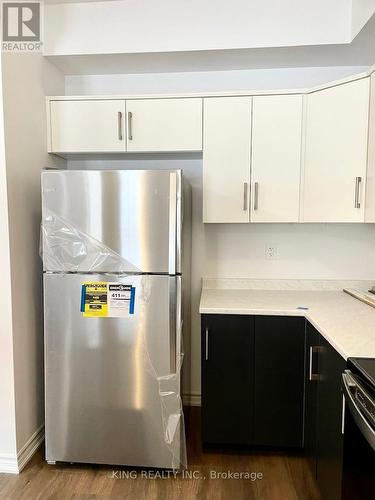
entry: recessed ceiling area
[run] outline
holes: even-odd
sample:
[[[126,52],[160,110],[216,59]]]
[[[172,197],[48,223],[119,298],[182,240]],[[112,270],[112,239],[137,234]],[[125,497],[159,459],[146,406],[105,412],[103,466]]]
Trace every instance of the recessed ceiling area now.
[[[48,58],[66,75],[93,74],[120,74],[143,73],[185,72],[194,71],[218,71],[227,70],[312,67],[345,66],[354,66],[367,67],[375,64],[375,17],[374,15],[351,44],[339,44],[311,46],[243,49],[203,51],[167,52],[161,53],[66,55],[52,56]]]
[[[267,0],[234,0],[230,2],[219,0],[126,0],[92,2],[50,3],[45,6],[45,55],[166,52],[258,48],[350,43],[375,11],[375,0],[310,0]]]
[[[93,74],[167,72],[331,66],[368,66],[375,63],[375,0],[298,0],[268,0],[233,0],[229,3],[222,0],[179,0],[111,0],[96,2],[90,0],[63,2],[56,0],[47,0],[45,7],[44,40],[44,55],[52,58],[54,63],[66,74]]]

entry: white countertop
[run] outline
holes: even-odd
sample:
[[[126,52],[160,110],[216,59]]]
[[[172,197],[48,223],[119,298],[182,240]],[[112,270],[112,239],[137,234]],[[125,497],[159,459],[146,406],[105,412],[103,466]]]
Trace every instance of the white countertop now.
[[[232,314],[298,316],[304,316],[346,360],[349,357],[375,357],[375,308],[365,304],[341,291],[268,290],[250,289],[215,289],[203,288],[201,298],[199,310],[201,314]],[[303,307],[308,309],[301,309],[297,307]]]

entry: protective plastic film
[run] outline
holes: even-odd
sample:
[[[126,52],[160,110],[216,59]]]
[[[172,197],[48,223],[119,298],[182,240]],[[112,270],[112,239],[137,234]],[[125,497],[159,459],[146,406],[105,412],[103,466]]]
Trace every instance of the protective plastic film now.
[[[171,454],[171,469],[187,468],[187,459],[185,425],[182,400],[180,387],[181,383],[181,373],[184,357],[183,346],[182,321],[177,320],[175,333],[176,343],[174,347],[173,363],[170,359],[169,370],[159,366],[153,355],[154,350],[150,344],[154,339],[148,335],[144,334],[142,343],[144,355],[147,359],[146,365],[152,376],[158,383],[158,389],[161,407],[163,427],[163,432],[164,440]],[[150,295],[152,292],[151,282],[152,276],[143,275],[140,299],[143,308],[147,307],[151,300]],[[142,332],[148,331],[142,321],[140,325]],[[145,309],[141,314],[142,318],[147,318]]]
[[[149,440],[151,433],[156,431],[167,450],[161,450],[167,457],[162,464],[152,466],[176,469],[187,466],[184,417],[180,390],[181,370],[183,361],[182,320],[178,312],[180,299],[176,298],[175,284],[181,277],[147,275],[131,263],[93,237],[78,230],[68,221],[45,209],[41,226],[41,243],[40,247],[44,270],[50,275],[75,275],[74,281],[79,275],[80,296],[68,298],[77,302],[77,307],[85,321],[110,322],[115,318],[119,319],[119,325],[124,325],[124,334],[129,340],[130,334],[134,335],[136,359],[130,382],[135,385],[133,403],[138,412],[144,413],[145,419],[140,418],[138,422],[145,422],[142,434]],[[151,430],[146,423],[153,412],[157,414],[153,423],[160,422]],[[158,403],[159,408],[150,407],[150,391]],[[101,272],[103,267],[112,271]]]
[[[182,324],[179,324],[176,334],[177,343],[176,345],[175,372],[162,375],[158,373],[149,357],[149,365],[153,371],[153,376],[158,380],[159,393],[163,418],[163,424],[164,438],[169,448],[172,455],[172,469],[179,469],[181,465],[185,468],[187,467],[187,459],[185,433],[185,427],[182,400],[180,394],[181,372],[184,356],[183,350],[182,329]],[[150,350],[146,347],[146,354],[149,355]]]
[[[76,229],[72,224],[44,207],[41,229],[41,245],[40,249],[44,270],[64,272],[76,272],[83,269],[87,272],[100,272],[103,268],[110,269],[114,273],[138,273],[142,272],[138,268],[102,243],[91,236]]]

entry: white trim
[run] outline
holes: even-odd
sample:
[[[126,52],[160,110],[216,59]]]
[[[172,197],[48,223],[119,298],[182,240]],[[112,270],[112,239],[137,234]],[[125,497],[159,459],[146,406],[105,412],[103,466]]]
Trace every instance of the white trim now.
[[[40,447],[44,440],[44,424],[42,424],[35,432],[20,450],[17,455],[18,467],[20,473],[35,453],[39,447]]]
[[[19,451],[17,454],[17,456],[9,454],[0,454],[0,473],[11,473],[16,474],[20,473],[27,464],[44,441],[44,424],[42,424],[34,433]]]
[[[184,405],[189,406],[197,407],[201,406],[201,394],[197,393],[192,393],[190,394],[184,394],[182,397]]]
[[[19,469],[18,465],[17,458],[15,455],[5,454],[0,454],[0,473],[8,473],[17,474],[19,473]]]

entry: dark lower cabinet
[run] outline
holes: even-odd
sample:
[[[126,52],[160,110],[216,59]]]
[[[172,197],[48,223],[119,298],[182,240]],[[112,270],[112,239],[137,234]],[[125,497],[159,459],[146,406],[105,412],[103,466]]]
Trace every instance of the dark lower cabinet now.
[[[303,318],[273,316],[202,315],[202,436],[204,444],[229,444],[252,445],[275,447],[301,447],[303,439],[303,411],[305,331]]]
[[[255,323],[254,396],[254,445],[278,447],[303,447],[304,379],[305,319],[301,317],[255,316]]]
[[[306,322],[306,353],[305,364],[306,368],[305,375],[305,425],[304,446],[305,452],[312,474],[316,479],[317,469],[317,395],[319,371],[318,361],[318,357],[320,345],[320,334],[312,327],[310,323]]]
[[[202,438],[204,444],[222,444],[245,445],[250,444],[252,439],[253,399],[253,364],[252,360],[254,356],[254,320],[252,316],[229,315],[203,315],[202,320]]]
[[[317,416],[317,480],[321,494],[322,500],[335,500],[341,499],[342,471],[343,463],[343,442],[342,425],[343,413],[342,374],[346,366],[346,362],[324,338],[321,338],[321,342],[319,356],[319,370]]]
[[[205,445],[253,445],[277,448],[300,447],[304,448],[320,490],[322,500],[341,500],[341,491],[343,456],[342,418],[343,402],[341,387],[342,373],[346,366],[346,362],[312,325],[300,317],[270,316],[202,315],[202,438]]]
[[[343,437],[342,433],[343,399],[341,388],[342,382],[342,373],[346,366],[346,362],[328,342],[307,322],[306,333],[307,346],[306,355],[306,363],[305,424],[305,450],[318,484],[322,500],[341,500],[341,493],[343,458]]]

